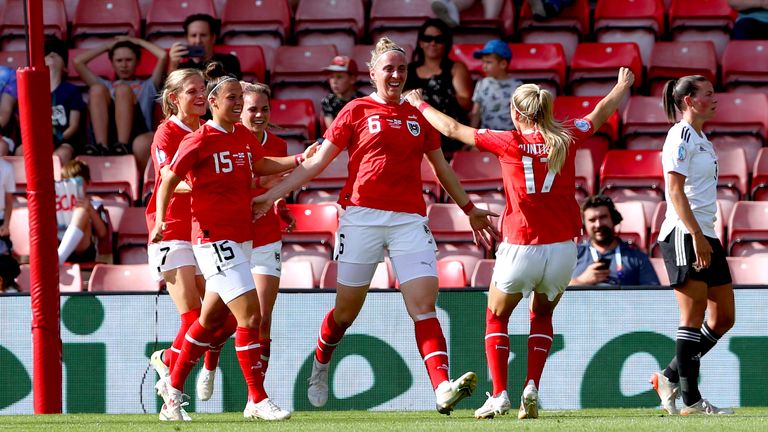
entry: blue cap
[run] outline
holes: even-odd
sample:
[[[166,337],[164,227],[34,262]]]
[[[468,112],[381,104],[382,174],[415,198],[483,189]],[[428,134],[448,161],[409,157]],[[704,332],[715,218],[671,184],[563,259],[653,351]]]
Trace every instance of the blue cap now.
[[[503,41],[498,39],[494,39],[487,42],[482,50],[475,51],[473,54],[474,58],[478,59],[482,58],[482,56],[490,54],[494,54],[508,61],[512,59],[512,54],[508,44]]]

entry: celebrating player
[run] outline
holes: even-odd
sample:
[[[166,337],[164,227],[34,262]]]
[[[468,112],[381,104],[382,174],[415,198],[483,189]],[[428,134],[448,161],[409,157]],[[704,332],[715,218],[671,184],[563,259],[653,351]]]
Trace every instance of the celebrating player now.
[[[498,155],[502,167],[506,204],[503,220],[503,242],[498,246],[486,314],[486,355],[494,388],[484,405],[475,411],[476,418],[490,418],[498,414],[505,414],[512,408],[507,391],[507,373],[509,353],[508,323],[510,315],[521,299],[533,293],[530,303],[530,335],[528,341],[528,370],[518,415],[520,419],[538,417],[538,391],[540,378],[553,340],[552,313],[568,284],[576,259],[576,246],[572,240],[580,234],[581,222],[579,207],[575,199],[575,147],[597,130],[617,108],[620,102],[628,93],[634,79],[632,71],[621,67],[616,85],[588,116],[561,124],[553,118],[553,94],[532,83],[519,86],[511,98],[510,110],[516,131],[479,130],[463,125],[424,102],[418,89],[408,93],[407,98],[437,130],[449,137]]]

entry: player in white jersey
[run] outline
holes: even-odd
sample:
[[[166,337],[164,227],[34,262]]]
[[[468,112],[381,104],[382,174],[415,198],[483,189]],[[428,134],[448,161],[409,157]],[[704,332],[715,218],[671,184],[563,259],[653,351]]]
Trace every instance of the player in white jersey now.
[[[662,151],[662,163],[665,176],[665,198],[668,203],[666,215],[659,234],[660,244],[669,278],[679,305],[680,317],[676,340],[676,356],[663,371],[652,374],[650,381],[660,396],[663,408],[671,414],[676,414],[675,398],[681,394],[684,406],[679,410],[679,414],[730,414],[730,410],[717,408],[701,396],[698,387],[700,360],[734,324],[735,314],[733,287],[724,249],[714,230],[716,208],[718,167],[716,154],[711,143],[703,132],[703,124],[715,115],[717,103],[712,85],[706,78],[696,75],[668,81],[664,88],[663,105],[670,122],[676,122],[676,111],[682,112],[682,119],[669,130]],[[704,323],[704,316],[708,309],[708,319]]]

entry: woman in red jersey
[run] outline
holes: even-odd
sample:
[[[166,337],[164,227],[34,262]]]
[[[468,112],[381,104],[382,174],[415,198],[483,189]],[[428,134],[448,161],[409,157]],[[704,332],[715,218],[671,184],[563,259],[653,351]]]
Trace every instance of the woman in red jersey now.
[[[235,350],[250,393],[243,415],[247,418],[260,418],[268,420],[282,420],[290,417],[290,412],[281,409],[266,396],[258,364],[261,360],[261,347],[259,343],[260,306],[249,264],[252,235],[252,215],[249,201],[254,173],[269,175],[289,170],[301,162],[302,156],[276,158],[264,156],[263,150],[251,132],[239,122],[243,104],[242,89],[238,80],[225,74],[220,63],[212,63],[206,71],[209,81],[206,89],[207,99],[213,118],[183,140],[157,191],[157,208],[156,225],[150,235],[153,242],[163,241],[163,231],[167,226],[167,209],[173,190],[185,178],[191,188],[192,243],[196,261],[206,281],[206,288],[200,317],[187,331],[179,356],[169,377],[157,384],[158,393],[163,397],[168,420],[181,420],[182,389],[187,376],[201,355],[212,346],[216,332],[224,323],[230,310],[236,319]]]
[[[518,415],[520,419],[538,417],[538,394],[539,382],[553,339],[552,313],[567,285],[576,261],[576,246],[573,239],[579,236],[582,224],[578,205],[575,199],[575,147],[602,126],[629,91],[634,79],[630,69],[620,68],[616,85],[588,116],[561,124],[553,118],[553,94],[534,84],[521,85],[512,95],[510,110],[516,131],[479,130],[460,124],[424,102],[419,91],[410,92],[406,97],[438,131],[452,138],[497,155],[501,163],[507,204],[503,218],[503,241],[498,247],[486,314],[486,355],[493,383],[493,392],[483,406],[475,411],[476,418],[490,418],[497,414],[506,414],[512,407],[506,390],[509,350],[508,321],[513,310],[523,297],[532,296],[530,307],[530,334],[528,342],[528,372]]]
[[[339,203],[347,210],[340,219],[334,254],[338,264],[336,303],[322,321],[307,397],[314,406],[323,406],[328,400],[328,369],[332,352],[361,310],[377,264],[383,260],[386,246],[398,278],[408,313],[414,322],[417,344],[426,366],[436,397],[438,411],[447,415],[460,400],[471,394],[476,385],[476,375],[470,371],[454,381],[449,379],[447,347],[436,313],[435,307],[438,291],[434,240],[427,226],[426,210],[421,191],[420,165],[425,154],[442,185],[467,214],[478,239],[486,241],[495,231],[488,217],[491,213],[474,207],[442,155],[439,134],[401,97],[407,73],[406,51],[387,38],[382,38],[371,53],[370,76],[376,87],[376,93],[348,102],[325,133],[323,145],[315,156],[262,196],[254,199],[256,212],[263,214],[271,210],[274,201],[318,174],[344,149],[349,152],[348,179],[340,194]]]

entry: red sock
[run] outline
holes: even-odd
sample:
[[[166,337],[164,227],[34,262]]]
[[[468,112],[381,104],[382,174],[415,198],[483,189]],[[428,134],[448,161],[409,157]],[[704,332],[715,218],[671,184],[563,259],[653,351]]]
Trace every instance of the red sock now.
[[[438,385],[444,381],[449,380],[448,371],[448,362],[447,345],[437,317],[426,318],[415,322],[415,332],[417,345],[424,362],[433,387],[436,389]]]
[[[169,368],[169,373],[172,373],[174,369],[176,360],[181,350],[185,335],[194,322],[196,322],[200,315],[200,308],[194,308],[180,315],[181,321],[180,326],[174,341],[171,347],[165,350],[163,357],[164,362]]]
[[[236,354],[248,388],[249,400],[253,402],[259,402],[267,397],[263,384],[261,353],[261,348],[259,342],[259,328],[254,329],[243,327],[237,327],[235,334],[235,344]]]
[[[271,339],[268,338],[264,339],[260,339],[261,351],[261,359],[263,364],[262,373],[264,377],[267,371],[269,362],[270,354]]]
[[[237,328],[237,319],[231,314],[229,314],[223,326],[215,331],[213,337],[211,344],[211,348],[206,352],[204,359],[205,368],[211,372],[217,368],[220,356],[220,352],[223,346],[235,332]]]
[[[333,351],[340,342],[343,337],[347,327],[343,327],[337,324],[333,317],[333,313],[335,309],[331,309],[326,315],[321,325],[320,333],[318,338],[316,350],[316,357],[319,362],[325,364],[330,362]]]
[[[552,315],[535,314],[532,310],[530,313],[530,334],[528,340],[528,361],[527,376],[524,386],[532,379],[537,389],[539,388],[539,382],[550,350],[552,345],[553,337]]]
[[[485,350],[487,361],[493,384],[493,395],[496,396],[503,391],[507,389],[509,353],[510,349],[509,343],[508,328],[509,316],[503,317],[495,315],[489,308],[486,313]]]
[[[183,390],[185,382],[191,370],[200,358],[210,347],[210,343],[212,339],[213,333],[201,326],[198,320],[193,323],[186,335],[180,353],[177,358],[170,382],[173,387],[178,390]]]

